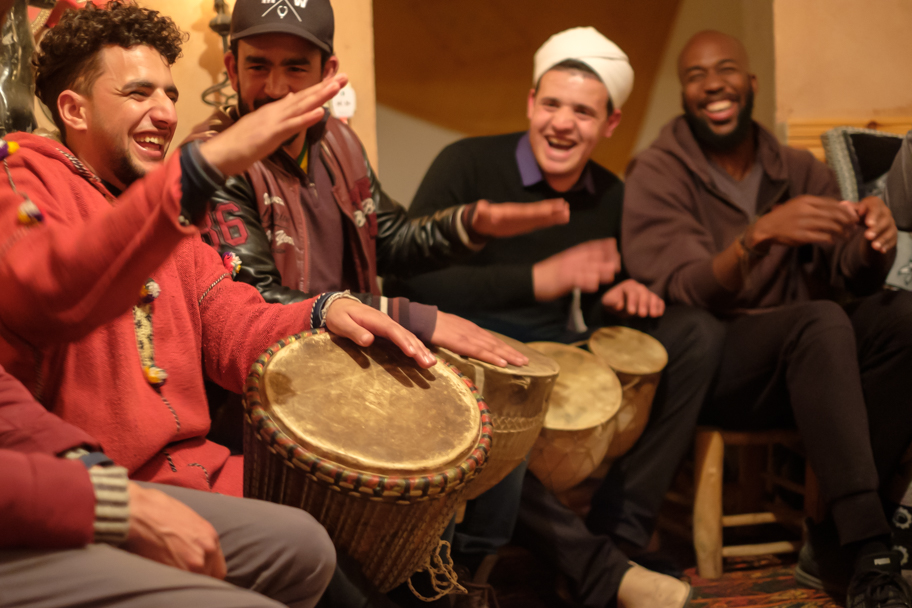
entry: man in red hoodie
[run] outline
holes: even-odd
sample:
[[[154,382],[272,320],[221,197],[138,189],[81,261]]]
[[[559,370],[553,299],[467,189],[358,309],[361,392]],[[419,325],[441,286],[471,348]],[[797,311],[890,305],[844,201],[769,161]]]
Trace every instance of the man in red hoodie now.
[[[160,485],[127,482],[126,470],[106,458],[94,438],[43,409],[20,383],[0,368],[0,606],[167,606],[175,608],[313,606],[327,584],[335,564],[333,547],[325,531],[305,512],[283,506]]]
[[[5,176],[0,192],[0,362],[50,410],[99,439],[113,460],[127,468],[131,478],[241,495],[241,458],[229,459],[229,450],[205,440],[210,424],[203,384],[204,375],[238,394],[252,363],[270,344],[285,336],[322,325],[361,344],[369,344],[375,334],[390,338],[425,367],[435,361],[423,344],[385,315],[348,298],[317,297],[288,306],[266,304],[255,288],[233,281],[216,253],[202,242],[195,224],[206,216],[208,199],[229,175],[237,174],[323,115],[322,105],[346,82],[343,76],[281,99],[203,144],[188,146],[165,161],[165,152],[175,129],[177,92],[168,67],[179,54],[182,35],[171,21],[157,13],[118,2],[106,9],[88,8],[68,13],[44,39],[36,61],[38,94],[50,108],[64,143],[23,133],[9,136],[20,149],[3,161]]]

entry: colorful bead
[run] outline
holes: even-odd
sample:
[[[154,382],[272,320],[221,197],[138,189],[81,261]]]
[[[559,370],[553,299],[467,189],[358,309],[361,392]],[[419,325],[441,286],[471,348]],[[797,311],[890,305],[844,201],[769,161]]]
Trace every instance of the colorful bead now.
[[[241,259],[233,252],[228,252],[223,255],[222,261],[226,269],[230,274],[232,278],[235,278],[241,267]]]
[[[163,385],[166,382],[168,375],[164,370],[156,366],[143,366],[143,372],[146,379],[152,386],[159,387]]]
[[[36,205],[31,200],[27,200],[19,206],[18,213],[18,220],[20,224],[27,225],[33,225],[44,221],[44,215]]]
[[[17,152],[19,148],[19,143],[12,141],[0,140],[0,160],[4,159],[13,154]]]
[[[140,294],[140,299],[143,304],[150,304],[161,295],[161,290],[158,284],[150,278],[141,289]]]

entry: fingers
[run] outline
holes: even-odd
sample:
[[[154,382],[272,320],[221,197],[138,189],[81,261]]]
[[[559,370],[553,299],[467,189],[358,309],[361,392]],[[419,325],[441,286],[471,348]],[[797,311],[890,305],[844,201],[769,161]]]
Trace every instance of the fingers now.
[[[471,322],[460,317],[438,311],[437,323],[431,341],[435,345],[443,347],[463,356],[470,357],[502,367],[509,363],[516,366],[522,366],[528,364],[528,358],[506,344],[495,336]]]
[[[477,202],[475,213],[472,220],[472,228],[480,234],[495,237],[506,237],[519,235],[538,229],[556,225],[568,223],[570,215],[569,204],[562,199],[550,199],[545,201],[530,203],[502,203],[492,204],[483,200]]]
[[[624,310],[626,301],[626,297],[622,285],[617,285],[608,290],[602,297],[602,303],[605,308],[619,312]]]
[[[332,303],[327,314],[326,324],[328,329],[336,334],[350,339],[361,346],[369,346],[373,341],[375,336],[387,339],[401,349],[403,353],[412,358],[422,367],[427,368],[433,366],[437,360],[417,337],[384,314],[370,307],[349,299],[339,299]]]
[[[665,311],[665,304],[664,300],[657,295],[650,293],[650,317],[659,317],[663,315]]]
[[[858,204],[859,213],[863,216],[863,223],[865,227],[865,238],[871,242],[871,247],[877,251],[884,253],[888,252],[896,243],[897,233],[896,226],[889,208],[878,197],[867,197]]]

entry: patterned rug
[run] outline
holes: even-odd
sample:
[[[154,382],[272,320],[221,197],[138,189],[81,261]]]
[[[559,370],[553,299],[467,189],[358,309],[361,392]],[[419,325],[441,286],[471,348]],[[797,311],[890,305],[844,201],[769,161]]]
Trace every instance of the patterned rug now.
[[[793,576],[794,556],[763,556],[763,557],[726,560],[723,578],[715,580],[701,579],[694,568],[688,569],[685,573],[690,579],[695,592],[690,608],[739,608],[743,607],[762,608],[833,608],[844,605],[844,597],[836,601],[824,592],[798,587]]]
[[[685,577],[689,578],[694,590],[690,608],[836,608],[844,605],[844,598],[833,598],[822,592],[798,587],[793,577],[794,555],[726,559],[723,577],[717,580],[701,579],[693,566],[685,570]],[[496,589],[500,608],[569,608],[570,605],[560,599],[556,589],[561,584],[555,572],[536,559],[528,552],[513,549],[503,554],[492,574],[490,581]]]

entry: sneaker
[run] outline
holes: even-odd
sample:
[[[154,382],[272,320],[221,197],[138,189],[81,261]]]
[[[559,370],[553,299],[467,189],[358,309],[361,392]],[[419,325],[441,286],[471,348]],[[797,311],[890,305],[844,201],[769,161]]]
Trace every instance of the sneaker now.
[[[801,548],[794,574],[797,583],[801,586],[825,591],[838,596],[846,595],[853,570],[854,556],[840,545],[835,527],[831,522],[816,524],[809,519],[805,522],[807,542]]]
[[[873,554],[859,559],[855,573],[850,583],[846,603],[847,608],[912,608],[912,588],[902,575],[900,563],[902,556],[897,550]]]

